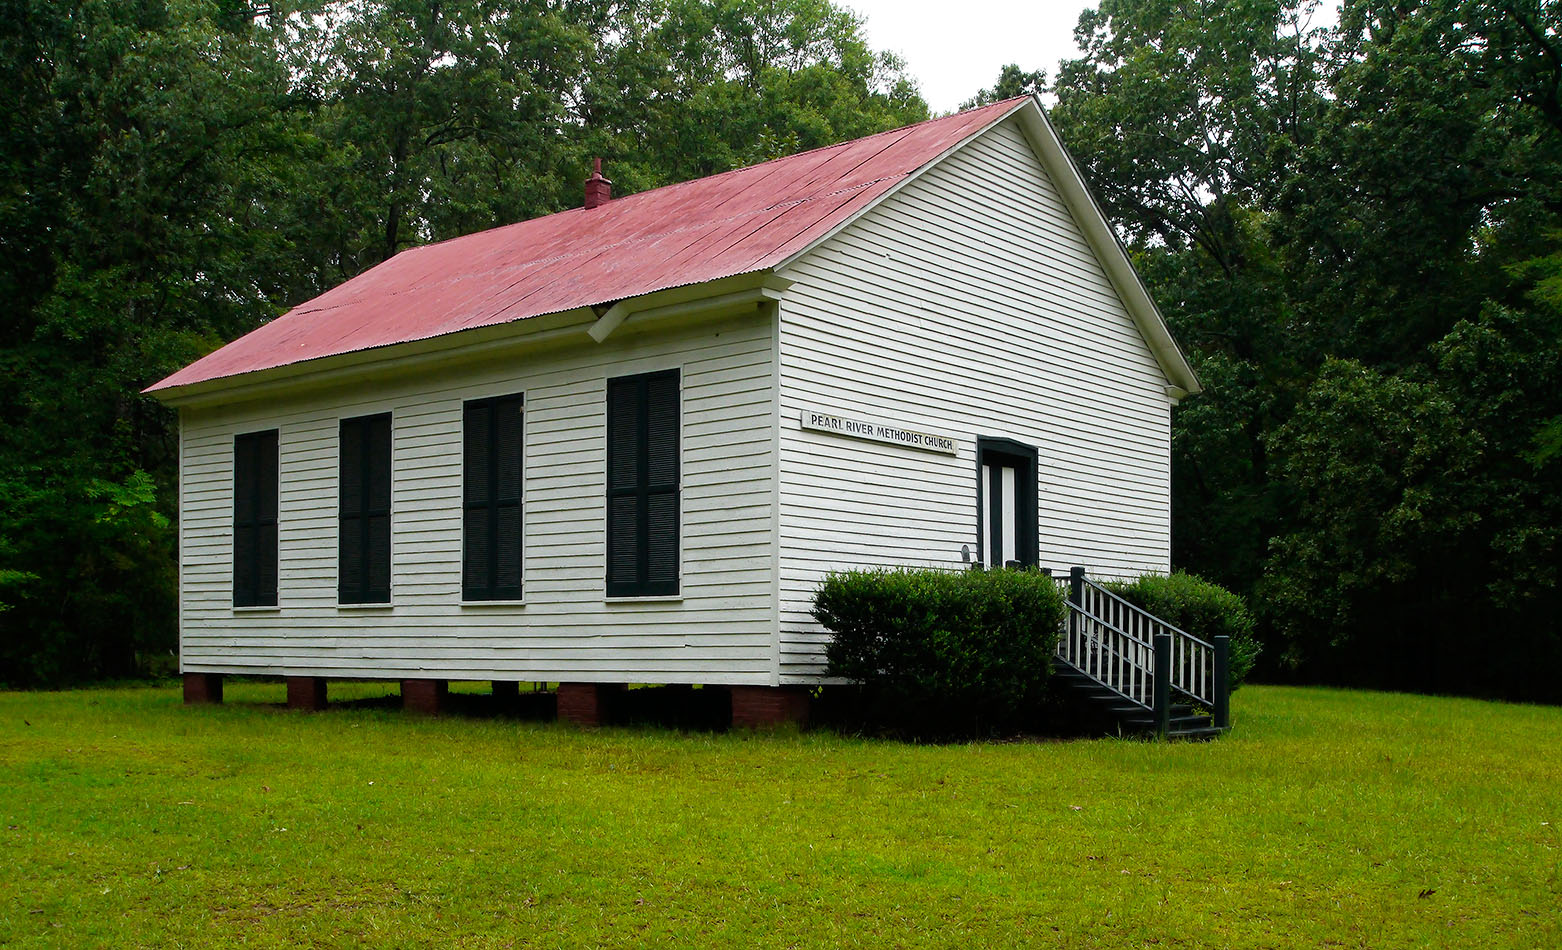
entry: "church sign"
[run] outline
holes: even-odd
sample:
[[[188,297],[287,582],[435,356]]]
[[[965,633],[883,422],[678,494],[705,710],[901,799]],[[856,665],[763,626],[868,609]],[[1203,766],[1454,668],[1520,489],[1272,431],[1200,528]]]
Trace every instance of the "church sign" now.
[[[803,428],[843,436],[885,443],[903,447],[953,455],[958,453],[958,443],[952,436],[930,432],[913,426],[841,416],[805,408],[801,413],[800,421]]]

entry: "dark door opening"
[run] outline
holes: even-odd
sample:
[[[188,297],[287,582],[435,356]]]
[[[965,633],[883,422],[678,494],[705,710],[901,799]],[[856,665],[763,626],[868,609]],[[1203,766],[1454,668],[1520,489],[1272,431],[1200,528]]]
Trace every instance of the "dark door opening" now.
[[[977,502],[979,535],[978,562],[987,567],[1035,566],[1039,563],[1037,537],[1037,450],[1012,440],[982,437],[977,442]]]

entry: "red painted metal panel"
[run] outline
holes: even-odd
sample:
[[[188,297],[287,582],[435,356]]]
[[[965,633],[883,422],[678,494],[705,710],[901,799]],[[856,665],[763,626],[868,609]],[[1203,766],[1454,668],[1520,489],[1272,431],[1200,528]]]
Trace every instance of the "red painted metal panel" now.
[[[593,209],[580,208],[405,251],[199,360],[148,389],[152,392],[342,354],[620,300],[672,287],[699,283],[774,267],[842,223],[951,148],[1012,110],[1020,100],[1010,101],[740,169],[613,200]]]

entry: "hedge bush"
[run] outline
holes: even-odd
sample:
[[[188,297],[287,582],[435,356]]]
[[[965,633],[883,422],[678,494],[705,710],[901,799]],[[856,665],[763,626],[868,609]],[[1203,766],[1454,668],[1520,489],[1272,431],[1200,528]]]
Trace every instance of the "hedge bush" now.
[[[1053,579],[1033,570],[963,571],[880,569],[833,573],[822,582],[815,598],[814,617],[834,634],[826,650],[829,674],[859,682],[870,695],[903,713],[921,710],[938,731],[1008,728],[1018,724],[1043,700],[1066,603]]]
[[[1140,608],[1195,636],[1212,642],[1214,636],[1223,635],[1230,636],[1230,671],[1232,688],[1239,686],[1252,668],[1261,649],[1254,636],[1255,619],[1243,597],[1195,575],[1179,571],[1169,575],[1146,574],[1130,582],[1110,582],[1102,585]]]

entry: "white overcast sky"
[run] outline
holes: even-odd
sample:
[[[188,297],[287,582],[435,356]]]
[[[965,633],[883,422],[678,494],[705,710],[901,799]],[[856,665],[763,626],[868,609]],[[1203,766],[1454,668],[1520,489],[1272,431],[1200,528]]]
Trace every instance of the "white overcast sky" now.
[[[1096,3],[1061,0],[838,0],[840,5],[854,10],[865,18],[865,32],[872,48],[899,53],[906,61],[909,73],[918,80],[922,94],[935,112],[951,111],[979,90],[994,84],[1003,65],[1013,62],[1026,70],[1045,69],[1049,78],[1055,77],[1058,61],[1079,56],[1072,34],[1082,10]]]

